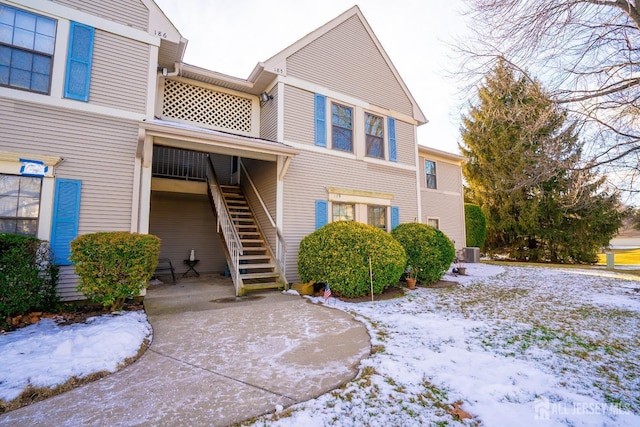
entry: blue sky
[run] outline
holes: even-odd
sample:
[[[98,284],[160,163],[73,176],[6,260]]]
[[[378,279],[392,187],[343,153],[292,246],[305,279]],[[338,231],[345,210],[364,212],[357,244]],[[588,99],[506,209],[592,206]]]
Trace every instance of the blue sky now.
[[[188,63],[237,77],[246,78],[257,63],[265,60],[353,6],[353,1],[329,0],[311,2],[296,0],[156,0],[156,2],[184,37],[189,40],[184,60]],[[437,1],[411,0],[399,0],[393,3],[380,0],[361,0],[358,5],[389,56],[429,121],[418,129],[418,140],[421,144],[458,154],[460,106],[466,106],[458,91],[456,81],[447,75],[456,69],[448,44],[465,32],[464,20],[459,13],[462,7],[462,0]]]

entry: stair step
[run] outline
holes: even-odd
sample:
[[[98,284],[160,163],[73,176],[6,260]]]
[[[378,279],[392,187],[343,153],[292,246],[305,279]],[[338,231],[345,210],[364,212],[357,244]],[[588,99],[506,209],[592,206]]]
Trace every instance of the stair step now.
[[[262,252],[266,253],[267,251],[267,249],[263,246],[258,246],[254,247],[248,246],[250,247],[243,247],[244,252],[251,252],[253,253],[258,252]]]
[[[242,231],[238,230],[238,234],[241,236],[260,236],[260,232],[256,231]]]
[[[264,240],[262,239],[243,239],[241,238],[240,240],[242,244],[249,243],[264,243]]]
[[[242,199],[229,199],[231,200],[226,200],[227,204],[234,204],[234,208],[235,206],[236,205],[247,205],[247,204],[246,200]]]
[[[270,259],[270,256],[268,255],[240,255],[239,258],[241,260],[259,260]]]
[[[240,187],[238,186],[224,185],[220,185],[221,188],[226,189],[240,191]]]
[[[266,282],[268,283],[250,284],[244,284],[243,287],[246,290],[250,290],[271,289],[275,289],[282,288],[285,286],[281,283],[277,282]]]
[[[240,274],[240,276],[243,280],[248,279],[252,279],[273,278],[278,278],[280,274],[272,272],[267,272],[269,273],[250,273]]]
[[[239,267],[241,270],[258,269],[262,269],[275,268],[275,264],[271,263],[263,263],[257,264],[259,263],[255,263],[253,264],[250,263],[246,264],[240,264]]]
[[[240,193],[236,192],[224,192],[222,193],[225,198],[229,197],[232,198],[240,198],[244,199],[244,195]]]

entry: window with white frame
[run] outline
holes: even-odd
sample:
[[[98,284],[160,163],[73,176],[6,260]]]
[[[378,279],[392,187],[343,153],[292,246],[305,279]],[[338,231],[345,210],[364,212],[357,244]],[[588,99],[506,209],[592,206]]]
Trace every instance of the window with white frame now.
[[[385,231],[387,230],[387,208],[384,206],[373,206],[369,205],[367,208],[367,222],[368,224],[381,229]]]
[[[365,134],[366,156],[384,159],[385,155],[384,150],[384,123],[383,118],[369,113],[365,113]]]
[[[426,187],[430,189],[437,189],[436,168],[436,162],[431,160],[425,160]]]
[[[428,218],[427,221],[427,225],[431,226],[437,229],[439,229],[439,219],[437,218]]]
[[[342,220],[353,221],[355,220],[355,210],[353,204],[339,203],[333,203],[332,211],[332,220],[333,222]]]
[[[46,94],[50,93],[51,77],[57,23],[56,20],[8,6],[0,4],[0,85]]]
[[[7,233],[36,236],[37,232],[38,224],[42,178],[38,177],[34,177],[0,174],[0,233]]]
[[[353,152],[353,109],[350,107],[335,103],[331,103],[331,115],[332,125],[331,129],[332,135],[332,144],[331,148],[342,151]]]

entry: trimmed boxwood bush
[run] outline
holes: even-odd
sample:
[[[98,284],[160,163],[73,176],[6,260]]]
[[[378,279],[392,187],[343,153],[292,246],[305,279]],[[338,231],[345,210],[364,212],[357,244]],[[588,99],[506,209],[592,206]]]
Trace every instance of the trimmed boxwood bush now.
[[[474,204],[465,203],[464,207],[465,209],[466,247],[475,247],[482,248],[486,237],[486,217],[479,206]]]
[[[52,262],[53,258],[48,242],[42,241],[34,237],[28,236],[2,233],[0,237],[0,324],[4,323],[7,317],[13,317],[33,311],[53,311],[59,301],[56,292],[59,268]]]
[[[116,311],[122,308],[125,298],[138,295],[146,285],[153,274],[157,265],[160,246],[160,240],[157,236],[125,232],[100,232],[79,236],[71,242],[71,261],[75,263],[75,272],[81,278],[77,290],[90,300],[100,304],[112,311]]]
[[[298,269],[301,279],[306,282],[314,281],[328,283],[336,295],[350,298],[369,295],[371,291],[369,268],[369,257],[371,257],[373,276],[373,290],[375,294],[382,293],[387,287],[398,283],[406,262],[406,256],[401,245],[387,233],[373,226],[351,221],[337,221],[326,225],[307,236],[301,241],[298,257]]]
[[[407,255],[407,266],[416,267],[419,269],[416,276],[418,283],[425,285],[436,283],[444,274],[449,268],[455,257],[455,249],[453,244],[449,238],[439,230],[429,225],[418,223],[407,223],[400,225],[393,229],[391,234],[403,247]]]

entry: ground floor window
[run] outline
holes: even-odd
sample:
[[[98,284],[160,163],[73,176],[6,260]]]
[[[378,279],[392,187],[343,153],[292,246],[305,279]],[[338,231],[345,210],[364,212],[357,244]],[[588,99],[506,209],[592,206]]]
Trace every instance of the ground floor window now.
[[[387,230],[387,223],[386,214],[387,208],[383,206],[367,206],[368,215],[367,216],[367,220],[368,224],[376,227],[381,229],[385,231]]]
[[[333,211],[332,220],[333,222],[338,221],[344,220],[351,221],[355,220],[354,205],[352,204],[337,203],[333,203]]]
[[[37,234],[42,178],[38,177],[29,177],[13,175],[0,174],[0,233],[8,233],[37,236]]]
[[[427,224],[437,229],[439,229],[439,219],[437,218],[428,218],[427,220]]]

